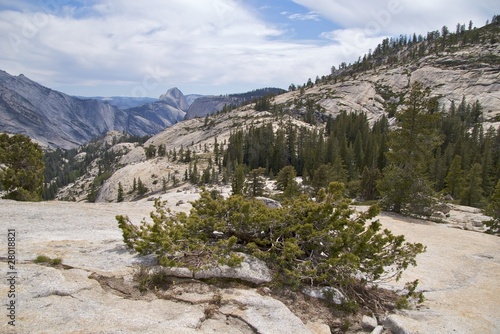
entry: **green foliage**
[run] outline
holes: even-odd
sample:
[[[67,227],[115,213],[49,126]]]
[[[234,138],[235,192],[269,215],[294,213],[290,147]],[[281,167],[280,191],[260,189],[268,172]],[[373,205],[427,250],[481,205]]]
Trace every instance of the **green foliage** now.
[[[321,196],[321,200],[312,201],[303,196],[286,201],[281,208],[269,208],[260,201],[236,195],[224,199],[219,195],[203,190],[200,199],[194,202],[190,214],[179,213],[175,214],[164,208],[164,203],[155,201],[156,211],[151,213],[152,223],[143,222],[139,225],[133,225],[126,216],[117,216],[118,225],[122,230],[125,244],[143,255],[155,254],[162,266],[182,266],[197,270],[219,264],[238,265],[243,259],[234,252],[243,252],[264,260],[273,271],[275,283],[293,289],[309,286],[329,286],[339,288],[350,303],[363,303],[356,291],[360,286],[369,292],[368,284],[391,278],[400,278],[402,272],[410,265],[416,265],[415,256],[426,249],[420,244],[406,243],[403,236],[396,236],[387,230],[382,230],[380,222],[371,220],[380,212],[375,205],[364,213],[356,213],[349,207],[350,201],[343,197],[344,185],[333,182]]]
[[[62,263],[62,259],[60,258],[51,258],[47,256],[43,255],[38,255],[33,261],[33,263],[40,264],[46,264],[52,266],[57,266],[61,264]]]
[[[147,193],[149,189],[147,188],[139,177],[137,180],[137,191],[139,195],[143,195]]]
[[[231,184],[232,188],[232,194],[235,195],[242,195],[245,183],[246,166],[242,164],[236,166],[236,169],[233,175]]]
[[[386,155],[389,164],[384,170],[384,178],[379,182],[378,189],[383,197],[382,203],[384,208],[398,213],[404,212],[420,215],[431,215],[434,192],[428,177],[429,162],[432,156],[433,150],[441,144],[441,137],[435,127],[439,120],[439,115],[428,111],[428,96],[430,92],[419,83],[414,83],[405,102],[405,108],[395,116],[399,127],[390,133],[390,150]]]
[[[78,148],[66,150],[57,149],[54,151],[45,152],[43,159],[45,166],[44,177],[45,181],[43,193],[43,199],[46,200],[54,199],[59,189],[74,182],[80,177],[88,173],[90,168],[94,168],[97,161],[99,175],[96,179],[95,184],[91,185],[90,193],[88,195],[89,201],[94,202],[96,194],[104,180],[112,174],[118,165],[118,158],[126,151],[114,150],[109,150],[110,144],[97,139]],[[145,137],[131,136],[125,134],[118,138],[114,137],[113,145],[120,143],[127,142],[142,144],[147,141],[150,137]]]
[[[459,198],[459,197],[463,191],[464,181],[463,177],[464,173],[461,166],[462,164],[462,158],[458,155],[454,157],[447,175],[445,181],[446,186],[445,191],[450,194],[454,198]]]
[[[19,134],[12,136],[4,134],[0,134],[0,182],[3,189],[8,192],[5,198],[21,201],[38,201],[42,199],[42,195],[45,167],[42,159],[43,155],[42,151],[39,146],[31,141],[30,138]]]
[[[286,166],[280,170],[278,174],[276,179],[276,183],[277,189],[283,191],[283,197],[290,198],[296,196],[300,194],[300,189],[299,185],[296,180],[296,176],[297,176],[295,168],[292,166]]]
[[[422,291],[417,291],[417,287],[419,282],[418,279],[414,281],[406,283],[401,295],[400,295],[396,301],[396,308],[401,309],[410,309],[412,304],[420,304],[424,302],[425,298]]]
[[[465,182],[465,186],[461,196],[461,204],[469,206],[480,206],[482,202],[483,198],[481,185],[482,183],[481,173],[482,169],[481,165],[479,163],[475,163],[470,170],[468,174]]]
[[[265,170],[264,168],[258,168],[250,171],[249,175],[245,182],[244,193],[248,196],[255,197],[260,196],[264,196],[265,190],[265,180],[264,176]]]
[[[486,226],[488,226],[488,233],[500,235],[500,180],[496,186],[493,194],[490,199],[489,203],[484,212],[493,218],[489,221],[485,222]]]
[[[150,145],[147,147],[145,147],[145,152],[146,158],[150,159],[156,156],[157,152],[157,150],[155,146],[154,145]]]
[[[117,202],[123,202],[124,198],[124,192],[123,187],[121,183],[122,182],[119,182],[118,187]]]

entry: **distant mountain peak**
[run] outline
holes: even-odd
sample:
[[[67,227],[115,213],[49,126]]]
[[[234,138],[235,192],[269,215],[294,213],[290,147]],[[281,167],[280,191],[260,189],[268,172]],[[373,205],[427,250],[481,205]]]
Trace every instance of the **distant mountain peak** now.
[[[160,101],[163,101],[172,106],[184,111],[187,111],[189,107],[188,103],[185,97],[181,91],[176,87],[174,87],[169,89],[166,93],[162,94],[159,98]]]

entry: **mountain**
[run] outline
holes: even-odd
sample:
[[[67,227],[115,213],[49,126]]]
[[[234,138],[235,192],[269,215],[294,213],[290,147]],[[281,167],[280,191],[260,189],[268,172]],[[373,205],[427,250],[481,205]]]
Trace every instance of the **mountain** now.
[[[126,110],[129,113],[135,117],[128,123],[130,133],[143,133],[142,135],[148,134],[141,129],[151,127],[150,133],[157,133],[170,126],[184,119],[187,110],[189,106],[182,92],[177,88],[171,88],[164,94],[160,96],[159,100]]]
[[[88,98],[80,97],[84,99],[89,99],[87,98],[98,100],[102,102],[110,104],[119,108],[123,110],[136,107],[147,103],[151,103],[156,101],[159,99],[148,97],[135,97],[115,96],[110,97],[86,97]]]
[[[264,88],[249,92],[236,94],[213,96],[203,96],[196,99],[190,106],[186,114],[186,119],[191,119],[197,117],[204,117],[222,110],[224,106],[229,107],[236,107],[267,95],[276,95],[284,93],[285,90],[277,88]]]
[[[153,106],[125,110],[121,110],[115,106],[98,100],[77,98],[45,87],[29,79],[25,75],[13,76],[4,71],[0,71],[0,132],[25,134],[45,147],[69,149],[79,146],[112,130],[124,131],[133,135],[142,136],[155,134],[183,119],[185,112],[176,106],[188,107],[180,92],[171,93],[171,95],[165,95],[165,99],[144,106]]]
[[[404,101],[411,84],[419,82],[429,89],[433,110],[443,114],[443,122],[439,125],[445,142],[434,158],[433,175],[437,191],[443,191],[444,180],[455,154],[463,156],[463,175],[467,174],[474,163],[484,164],[484,196],[488,197],[499,176],[500,160],[498,156],[500,132],[500,40],[487,37],[498,35],[498,25],[491,25],[476,29],[459,36],[449,35],[445,39],[432,37],[418,38],[410,43],[397,40],[387,40],[369,56],[362,57],[353,64],[340,66],[329,74],[279,95],[263,97],[240,107],[227,108],[222,112],[203,118],[198,117],[187,119],[161,131],[143,144],[121,146],[109,149],[120,153],[119,160],[98,192],[97,201],[115,201],[119,182],[128,193],[132,188],[133,180],[140,178],[151,193],[162,193],[164,178],[169,188],[189,181],[195,161],[198,174],[205,173],[217,182],[227,182],[233,169],[229,159],[237,158],[251,168],[260,167],[268,168],[278,160],[295,166],[299,175],[305,174],[305,164],[310,165],[306,169],[309,178],[322,162],[331,163],[340,155],[342,165],[349,172],[347,181],[354,185],[359,184],[359,178],[368,161],[376,161],[378,173],[382,174],[387,146],[387,133],[395,124],[395,114],[404,108]],[[84,200],[92,180],[81,179],[58,196],[65,199],[71,192],[76,200]],[[224,96],[197,99],[189,109],[186,118],[195,105],[210,101],[219,103],[237,101]],[[163,154],[146,156],[146,148],[162,148]],[[320,160],[311,158],[317,150],[325,155]],[[216,176],[205,168],[216,163]],[[283,131],[295,130],[289,138]],[[137,194],[131,194],[126,200],[136,199]],[[239,151],[227,156],[229,149]],[[287,137],[294,146],[282,141]],[[269,133],[268,128],[273,128],[274,134]],[[332,139],[330,133],[335,133],[337,137]],[[306,131],[316,131],[316,136]],[[368,125],[358,126],[366,121]]]
[[[118,130],[122,131],[127,129],[128,115],[123,111],[114,106],[92,99],[82,100],[47,88],[29,79],[23,75],[13,76],[0,70],[0,131],[4,132],[25,134],[45,146],[67,148],[75,147],[84,143],[111,130]]]
[[[195,100],[204,96],[205,95],[197,94],[187,94],[189,95],[185,95],[186,100],[189,106],[191,106]]]

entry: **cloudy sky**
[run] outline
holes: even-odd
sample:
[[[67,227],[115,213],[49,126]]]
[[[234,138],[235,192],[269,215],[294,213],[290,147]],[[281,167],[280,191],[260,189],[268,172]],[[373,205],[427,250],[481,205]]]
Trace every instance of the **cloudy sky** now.
[[[457,23],[468,24],[471,19],[476,27],[482,26],[495,14],[500,14],[500,2],[495,0],[299,0],[29,0],[0,0],[0,69],[14,75],[22,74],[44,85],[71,95],[90,96],[144,96],[157,97],[175,85],[185,94],[222,94],[242,92],[269,86],[287,88],[292,83],[299,84],[329,73],[332,66],[353,61],[375,47],[383,38],[415,33],[425,35],[427,31],[438,30],[446,24],[453,32]]]

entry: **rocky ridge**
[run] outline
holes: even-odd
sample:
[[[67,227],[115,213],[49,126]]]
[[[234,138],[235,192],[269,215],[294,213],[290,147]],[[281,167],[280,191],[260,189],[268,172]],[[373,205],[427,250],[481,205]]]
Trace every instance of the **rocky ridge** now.
[[[431,97],[436,97],[441,109],[447,113],[453,101],[457,107],[464,97],[467,102],[474,103],[477,99],[483,108],[483,120],[497,128],[500,124],[500,65],[497,58],[500,53],[500,42],[492,45],[472,46],[458,52],[444,52],[427,56],[406,64],[395,66],[381,66],[374,69],[313,86],[302,93],[298,90],[290,93],[277,96],[273,102],[279,105],[284,105],[290,110],[296,109],[298,102],[312,101],[319,106],[316,111],[316,117],[323,118],[329,114],[335,116],[342,110],[366,113],[370,120],[375,120],[387,113],[387,107],[391,102],[400,107],[402,99],[413,82],[420,82],[431,91]]]

